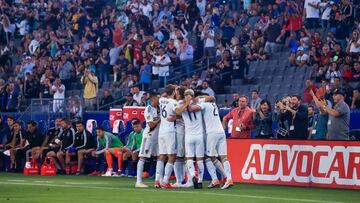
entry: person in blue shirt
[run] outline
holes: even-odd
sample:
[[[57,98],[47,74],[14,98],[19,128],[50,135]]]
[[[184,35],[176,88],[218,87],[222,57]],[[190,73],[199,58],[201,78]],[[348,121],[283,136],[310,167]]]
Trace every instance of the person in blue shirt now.
[[[151,64],[150,66],[149,64],[149,60],[147,58],[143,58],[143,65],[141,66],[140,73],[140,79],[139,83],[141,84],[143,90],[147,91],[151,82],[152,70]]]

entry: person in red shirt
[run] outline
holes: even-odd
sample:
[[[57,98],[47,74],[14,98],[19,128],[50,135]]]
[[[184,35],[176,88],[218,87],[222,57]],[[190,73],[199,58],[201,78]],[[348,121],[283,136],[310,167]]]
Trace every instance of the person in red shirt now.
[[[306,80],[303,101],[306,103],[311,103],[313,100],[312,95],[311,97],[310,90],[312,90],[314,92],[316,92],[316,87],[312,82],[311,80]]]
[[[342,73],[342,78],[351,81],[353,80],[353,73],[349,65],[344,65],[343,68],[342,72],[341,75]]]
[[[251,138],[251,134],[250,132],[254,127],[252,117],[253,119],[253,114],[255,111],[249,107],[248,106],[248,98],[245,96],[240,96],[238,103],[238,107],[233,109],[233,110],[226,115],[223,119],[223,125],[226,130],[229,119],[233,119],[232,127],[231,132],[231,137],[234,138]]]
[[[328,45],[324,45],[322,49],[322,54],[320,58],[321,63],[322,65],[326,65],[330,64],[330,63],[332,56],[332,52],[331,54],[330,49]]]
[[[123,43],[123,29],[121,24],[117,23],[115,23],[115,29],[113,31],[113,43],[119,46],[120,45]]]

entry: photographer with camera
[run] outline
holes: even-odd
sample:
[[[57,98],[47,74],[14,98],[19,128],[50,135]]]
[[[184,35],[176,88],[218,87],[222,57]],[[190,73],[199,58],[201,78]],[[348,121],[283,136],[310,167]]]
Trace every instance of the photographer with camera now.
[[[308,112],[307,107],[301,104],[301,97],[297,95],[292,95],[290,101],[291,102],[287,103],[279,102],[277,105],[280,110],[279,120],[280,119],[292,121],[289,124],[288,134],[288,139],[294,139],[303,140],[307,139],[308,131],[307,133],[308,125]]]
[[[94,108],[95,103],[96,105],[96,100],[98,89],[98,79],[95,75],[95,69],[91,68],[93,69],[85,69],[84,75],[81,78],[81,82],[84,86],[84,92],[83,96],[85,101],[85,108],[89,110],[95,109]]]

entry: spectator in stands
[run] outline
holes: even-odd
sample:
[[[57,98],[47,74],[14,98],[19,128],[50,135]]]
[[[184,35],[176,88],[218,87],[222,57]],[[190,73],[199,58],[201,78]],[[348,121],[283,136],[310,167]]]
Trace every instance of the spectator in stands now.
[[[272,54],[278,51],[278,44],[276,43],[279,43],[281,39],[281,27],[278,22],[277,16],[275,15],[271,17],[271,21],[268,21],[266,27],[265,26],[264,31],[266,34],[266,41],[264,49],[265,53],[270,54]]]
[[[349,140],[349,129],[350,113],[350,109],[349,107],[344,101],[345,92],[340,89],[336,89],[333,93],[333,99],[335,104],[334,108],[330,108],[325,105],[323,105],[323,110],[329,114],[328,129],[327,139],[330,140]]]
[[[353,77],[354,81],[359,82],[360,82],[360,61],[355,61],[354,63],[352,73],[353,71]]]
[[[312,96],[310,94],[310,90],[313,90],[311,91],[316,92],[316,87],[312,82],[311,80],[306,80],[304,94],[303,98],[304,98],[303,102],[306,103],[311,103],[313,100]]]
[[[256,138],[269,138],[273,137],[272,126],[273,121],[273,117],[271,109],[271,105],[269,101],[267,100],[262,100],[259,104],[259,105],[257,109],[253,108],[254,114],[253,113],[254,119],[254,123],[256,127]]]
[[[184,74],[185,72],[189,78],[190,77],[193,69],[193,65],[194,51],[192,46],[190,45],[189,44],[188,39],[184,38],[182,41],[182,43],[180,45],[180,51],[179,56],[181,64],[183,67],[182,69]]]
[[[57,71],[58,74],[60,79],[64,85],[66,89],[70,89],[71,81],[71,74],[73,67],[72,63],[71,63],[64,54],[63,56],[62,54],[61,59],[58,64]]]
[[[100,102],[99,105],[101,107],[103,107],[99,109],[101,110],[104,111],[106,111],[110,109],[110,106],[106,106],[112,103],[113,101],[114,103],[114,99],[113,97],[108,89],[107,88],[104,92],[104,96]]]
[[[201,40],[204,40],[204,57],[209,57],[210,59],[211,60],[214,56],[215,58],[216,51],[215,47],[215,43],[214,39],[215,33],[213,29],[212,28],[209,23],[206,23],[203,30],[202,29],[201,36]],[[203,2],[205,2],[204,0]]]
[[[37,123],[34,121],[32,120],[27,123],[27,130],[25,139],[26,145],[24,149],[24,152],[26,152],[26,159],[27,161],[29,157],[29,153],[31,153],[32,158],[37,158],[33,156],[39,153],[43,140],[43,136],[39,129],[38,130]]]
[[[42,102],[42,99],[48,99],[52,98],[53,95],[52,94],[51,88],[52,86],[49,78],[45,78],[43,82],[40,86],[40,90],[39,97],[41,100]]]
[[[133,95],[133,99],[135,100],[137,104],[140,104],[141,103],[141,99],[144,93],[142,90],[141,92],[139,86],[135,85],[137,86],[135,86],[131,88],[131,92]]]
[[[63,112],[65,96],[65,86],[62,84],[60,79],[58,77],[54,82],[51,88],[51,91],[53,95],[53,112],[57,113],[58,112]]]
[[[304,16],[306,20],[305,22],[306,24],[306,28],[311,30],[316,29],[319,27],[320,11],[320,5],[321,1],[319,0],[305,0],[304,7]]]
[[[243,79],[247,77],[249,73],[249,66],[246,60],[246,53],[243,49],[239,48],[236,48],[234,55],[232,59],[233,63],[232,75],[232,79]]]
[[[309,55],[308,55],[304,52],[304,48],[303,47],[299,47],[297,51],[296,57],[294,65],[300,67],[302,67],[308,64],[309,60]],[[289,62],[293,63],[292,61]]]
[[[355,30],[356,31],[353,31],[352,35],[347,44],[348,44],[347,49],[347,50],[350,54],[354,56],[358,56],[360,53],[360,36],[359,31]]]
[[[101,52],[101,56],[95,61],[95,63],[97,66],[100,78],[99,87],[102,87],[102,84],[105,82],[109,81],[109,77],[111,69],[110,63],[110,59],[108,53],[108,49],[104,48],[103,48]]]
[[[73,121],[81,120],[82,118],[83,112],[83,108],[81,104],[80,98],[76,95],[77,96],[70,97],[69,100],[70,105],[69,105],[67,110],[70,114],[70,119]]]
[[[250,108],[258,110],[256,109],[259,109],[261,101],[263,100],[259,97],[258,92],[257,90],[252,90],[251,93],[251,95]]]
[[[307,133],[308,125],[308,112],[307,108],[303,105],[301,103],[301,97],[296,95],[292,95],[291,99],[289,104],[286,104],[280,103],[280,109],[285,110],[285,111],[281,113],[284,118],[291,121],[289,128],[289,139],[298,139],[303,140],[307,139],[308,131]]]
[[[153,76],[155,76],[154,80],[155,79],[157,79],[156,76],[158,76],[160,80],[160,85],[163,86],[164,84],[164,79],[169,76],[169,66],[171,65],[171,61],[170,57],[167,54],[166,55],[163,47],[160,47],[158,50],[158,54],[153,56],[151,63],[153,69],[152,70]]]
[[[353,92],[351,107],[351,109],[355,109],[356,110],[360,109],[360,88],[356,88],[358,89],[354,89]]]
[[[248,98],[245,96],[240,96],[238,103],[239,107],[235,108],[230,112],[223,118],[223,125],[224,129],[227,129],[227,125],[230,119],[233,119],[231,134],[231,137],[236,138],[250,138],[250,132],[253,128],[253,124],[252,120],[253,116],[253,111],[252,109],[248,107]]]
[[[328,107],[326,108],[331,108],[332,106],[330,101],[325,99],[320,99],[324,97],[317,97],[312,90],[310,90],[310,94],[312,97],[317,107],[320,111],[319,115],[318,115],[314,125],[316,125],[310,129],[310,139],[319,140],[325,140],[327,136],[329,115],[323,108],[324,105]]]
[[[312,132],[314,128],[315,130],[315,126],[317,121],[317,116],[319,115],[315,114],[315,111],[314,106],[310,105],[309,104],[307,108],[308,112],[308,135],[307,139],[310,140],[311,138]]]
[[[209,85],[209,82],[207,81],[203,81],[202,86],[203,89],[200,91],[203,93],[205,93],[210,96],[215,96],[215,92],[213,91]]]
[[[234,92],[232,96],[233,100],[232,103],[231,107],[232,105],[232,108],[234,108],[238,107],[238,102],[240,97],[240,93],[236,92]]]
[[[95,151],[95,147],[96,148],[93,136],[89,131],[84,128],[84,125],[82,121],[77,121],[76,124],[76,129],[77,131],[75,135],[75,141],[73,146],[72,146],[74,149],[72,154],[69,150],[66,154],[66,163],[69,164],[71,159],[71,156],[77,156],[77,162],[78,166],[77,170],[76,175],[79,175],[84,173],[83,162],[85,157],[91,156],[92,152]]]
[[[85,102],[85,110],[93,110],[96,103],[97,94],[98,90],[98,83],[99,85],[98,79],[95,75],[95,70],[93,69],[85,69],[85,73],[84,74],[81,78],[81,82],[84,86],[84,91],[83,95]]]
[[[7,100],[6,111],[10,112],[14,112],[17,111],[18,103],[18,97],[19,95],[15,88],[15,84],[14,83],[10,83],[7,87]]]
[[[125,106],[139,106],[139,105],[136,100],[135,101],[132,93],[127,93],[129,94],[125,95],[125,99],[126,99],[124,104],[122,105]]]
[[[142,87],[141,88],[142,90],[147,91],[149,89],[151,82],[152,72],[152,68],[150,64],[149,65],[149,60],[147,58],[143,58],[142,63],[140,70],[140,81],[139,81]]]
[[[133,177],[136,176],[136,169],[138,158],[139,153],[141,145],[143,131],[140,120],[136,118],[132,120],[132,125],[133,131],[129,134],[128,141],[126,145],[123,149],[125,153],[124,152],[123,160],[125,164],[123,165],[123,169],[127,169],[127,162],[130,162],[128,173],[129,174],[125,174],[129,177]],[[124,174],[124,175],[126,170],[122,170]],[[131,159],[130,161],[127,159]]]
[[[338,67],[337,63],[333,62],[330,66],[327,72],[326,71],[326,75],[325,77],[331,82],[329,83],[334,83],[334,79],[337,77],[340,78],[341,76],[341,74]]]

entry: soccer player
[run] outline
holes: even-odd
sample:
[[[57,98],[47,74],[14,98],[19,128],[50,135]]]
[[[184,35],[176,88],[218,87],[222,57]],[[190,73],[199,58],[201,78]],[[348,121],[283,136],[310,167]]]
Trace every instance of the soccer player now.
[[[188,187],[188,186],[192,187],[192,180],[188,180],[187,184],[183,185],[182,184],[184,180],[184,170],[185,148],[185,126],[184,121],[181,115],[177,115],[176,118],[176,129],[177,149],[176,160],[174,166],[174,171],[176,179],[176,183],[172,184],[173,189],[174,188],[183,187]],[[175,95],[177,102],[174,111],[177,112],[177,109],[183,104],[185,88],[181,87],[177,87],[176,90],[176,95]]]
[[[21,123],[19,122],[14,122],[12,125],[11,135],[10,136],[6,144],[5,145],[5,149],[9,150],[10,154],[11,165],[10,166],[10,170],[14,171],[12,170],[18,169],[18,167],[16,159],[18,154],[18,150],[22,150],[24,148],[25,144],[25,137],[24,133],[21,128]]]
[[[159,112],[159,95],[155,93],[150,93],[150,105],[146,107],[144,115],[146,122],[146,127],[144,130],[139,155],[139,160],[137,166],[137,180],[135,186],[137,188],[145,188],[149,187],[142,182],[142,175],[146,159],[152,156],[158,156],[158,136],[160,123]]]
[[[68,119],[62,119],[61,121],[61,125],[63,130],[61,134],[57,137],[56,137],[54,141],[56,143],[52,143],[51,146],[54,149],[46,154],[48,158],[53,160],[53,162],[61,175],[66,173],[65,169],[66,167],[64,158],[68,149],[73,146],[75,139],[75,131],[71,126],[71,121]],[[58,159],[59,163],[55,160],[55,156]]]
[[[204,128],[202,116],[202,104],[194,104],[194,91],[190,89],[187,89],[184,94],[184,102],[181,107],[177,109],[177,114],[181,114],[184,120],[185,126],[185,155],[187,160],[186,164],[195,189],[202,188],[202,183],[204,171]],[[195,175],[194,158],[196,158],[198,169],[198,179]]]
[[[34,121],[29,121],[27,125],[28,127],[26,135],[26,142],[27,146],[25,147],[26,153],[27,154],[31,152],[32,157],[35,161],[36,160],[34,156],[34,155],[39,153],[41,145],[43,141],[43,137],[41,133],[37,127],[37,123]],[[29,156],[25,157],[28,158],[28,157]]]
[[[79,175],[83,173],[83,161],[85,156],[91,155],[91,154],[95,149],[95,145],[94,141],[93,136],[89,131],[84,128],[84,125],[81,120],[76,122],[76,127],[77,131],[75,135],[75,142],[72,150],[68,150],[66,154],[66,164],[69,165],[71,161],[71,157],[77,155],[78,162],[78,166],[77,170],[76,175]]]
[[[61,118],[57,118],[55,121],[55,127],[49,129],[44,139],[39,151],[34,153],[33,155],[33,159],[35,160],[42,159],[42,157],[46,156],[46,154],[50,151],[52,151],[52,147],[55,140],[55,137],[58,137],[62,132],[63,131],[61,125]]]
[[[128,159],[131,158],[130,164],[130,168],[128,173],[128,177],[133,177],[135,176],[137,163],[138,158],[143,134],[143,130],[141,125],[141,121],[137,118],[132,119],[132,125],[133,131],[129,134],[128,141],[126,145],[123,149],[123,153],[124,153],[123,159],[125,160],[125,163],[128,162]],[[127,163],[124,167],[126,169],[127,167]]]
[[[97,147],[96,151],[93,151],[92,157],[96,157],[100,155],[105,154],[105,158],[107,163],[108,168],[106,173],[102,176],[110,176],[114,175],[113,170],[113,156],[117,157],[118,159],[118,174],[121,174],[123,153],[122,152],[123,144],[118,137],[111,133],[105,131],[102,127],[98,126],[96,129],[97,139]]]
[[[160,105],[160,109],[161,121],[160,125],[158,141],[159,147],[159,153],[160,155],[156,165],[155,187],[158,188],[164,187],[171,188],[169,181],[169,179],[173,170],[173,166],[176,159],[176,155],[177,151],[176,146],[176,132],[175,127],[176,113],[174,112],[174,108],[177,102],[174,100],[175,90],[175,85],[169,85],[165,88],[165,92],[159,101]],[[165,167],[165,174],[164,171],[164,163],[167,157],[167,163]]]
[[[224,167],[227,179],[225,183],[221,189],[226,189],[232,187],[233,183],[231,175],[231,169],[230,164],[227,158],[227,151],[226,136],[220,119],[217,105],[213,102],[206,102],[215,100],[207,97],[199,99],[199,101],[202,105],[202,109],[203,113],[205,126],[206,132],[206,155],[212,160],[206,159],[206,165],[210,175],[211,175],[213,181],[209,186],[209,188],[213,188],[218,186],[219,182],[216,175],[216,170],[214,164],[219,161],[216,158],[218,155]]]

